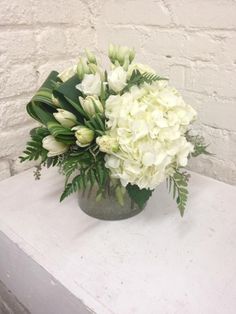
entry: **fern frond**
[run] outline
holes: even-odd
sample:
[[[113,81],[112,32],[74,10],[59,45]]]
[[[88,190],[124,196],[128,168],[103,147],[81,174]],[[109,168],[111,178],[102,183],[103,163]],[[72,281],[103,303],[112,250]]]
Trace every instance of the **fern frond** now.
[[[63,192],[60,198],[60,202],[61,202],[67,197],[71,194],[77,191],[81,188],[82,180],[82,178],[80,174],[76,176],[75,176],[72,181],[72,182],[67,184],[64,191]]]
[[[161,80],[168,80],[168,79],[157,75],[153,73],[150,73],[146,72],[142,74],[142,75],[144,82],[149,83],[147,84],[151,84],[153,82]]]
[[[192,135],[188,132],[187,131],[185,135],[187,140],[188,141],[194,145],[194,149],[193,153],[191,153],[190,157],[196,157],[202,154],[209,155],[214,155],[208,151],[207,150],[207,149],[209,145],[206,144],[205,141],[204,137],[199,135]]]
[[[138,70],[134,70],[126,86],[123,90],[122,93],[129,91],[132,86],[139,86],[144,83],[146,83],[150,84],[153,82],[161,80],[168,80],[167,78],[161,77],[157,75],[154,73],[150,73],[146,72],[142,73]]]
[[[106,182],[108,178],[108,170],[104,164],[104,158],[102,154],[95,159],[91,152],[87,151],[66,160],[62,164],[62,169],[66,177],[65,189],[61,197],[61,201],[72,193],[77,191],[81,189],[86,190],[87,187],[91,189],[94,185],[96,183],[99,189],[99,191],[103,191],[105,187]],[[75,171],[80,172],[72,180],[69,184],[68,181]]]
[[[178,208],[182,217],[183,217],[186,206],[188,194],[187,186],[189,179],[190,175],[185,172],[180,172],[176,170],[176,172],[171,176],[167,178],[167,187],[169,191],[170,194],[172,190],[173,198],[176,200]]]
[[[31,140],[27,142],[25,151],[23,151],[24,155],[19,157],[20,158],[20,162],[23,162],[27,160],[31,161],[32,160],[36,160],[40,158],[41,157],[43,163],[46,160],[47,156],[47,150],[44,149],[42,145],[42,141],[45,136],[49,135],[49,131],[45,128],[43,127],[39,127],[32,130],[31,130],[30,134],[31,136]]]

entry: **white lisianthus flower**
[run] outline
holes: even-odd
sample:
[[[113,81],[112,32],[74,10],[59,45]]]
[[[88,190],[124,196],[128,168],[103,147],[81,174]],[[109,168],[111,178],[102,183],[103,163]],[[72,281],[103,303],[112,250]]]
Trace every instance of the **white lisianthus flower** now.
[[[53,114],[56,120],[63,126],[67,128],[71,128],[73,126],[77,124],[77,120],[76,116],[72,113],[66,110],[62,109],[57,109],[57,112]]]
[[[124,67],[119,66],[115,68],[108,74],[108,84],[111,89],[115,92],[119,93],[126,85],[127,77],[127,72],[122,68]]]
[[[89,116],[90,117],[95,116],[93,115],[97,112],[103,113],[104,111],[103,105],[102,104],[97,96],[87,96],[85,99],[81,97],[79,97],[80,103],[83,109]]]
[[[69,146],[63,143],[56,140],[52,135],[49,135],[44,138],[43,137],[42,144],[43,148],[47,150],[48,151],[47,155],[48,157],[52,157],[63,154],[64,153],[68,150]]]
[[[58,77],[64,82],[68,80],[76,74],[76,72],[77,66],[75,66],[77,65],[73,66],[69,68],[66,69],[59,74]]]
[[[76,85],[76,88],[86,95],[93,95],[99,96],[101,92],[101,85],[102,83],[100,77],[98,73],[94,74],[86,74],[85,73],[84,78],[80,84]]]
[[[119,148],[119,145],[116,139],[112,137],[105,135],[104,135],[100,137],[97,137],[96,142],[98,144],[100,151],[104,152],[109,154],[117,152]]]
[[[106,166],[110,171],[112,177],[120,180],[122,185],[125,186],[130,183],[138,185],[140,189],[145,188],[154,189],[168,176],[172,174],[176,165],[181,166],[186,166],[189,154],[193,151],[193,145],[186,140],[185,135],[186,128],[195,118],[196,114],[195,110],[184,102],[182,98],[176,90],[165,85],[156,82],[151,85],[145,83],[142,87],[133,86],[129,92],[122,95],[111,95],[107,100],[105,106],[105,114],[108,128],[107,135],[118,143],[118,151],[114,152],[110,152],[105,156]]]
[[[84,126],[77,126],[72,128],[72,131],[75,131],[75,136],[77,140],[76,143],[78,146],[83,147],[89,146],[92,141],[93,141],[94,137],[94,132],[88,128]]]
[[[132,73],[134,70],[138,70],[141,74],[145,73],[145,72],[154,74],[156,73],[154,69],[153,69],[149,66],[144,64],[138,63],[137,63],[134,62],[129,65],[127,73],[128,73],[127,76],[129,78],[131,77]]]

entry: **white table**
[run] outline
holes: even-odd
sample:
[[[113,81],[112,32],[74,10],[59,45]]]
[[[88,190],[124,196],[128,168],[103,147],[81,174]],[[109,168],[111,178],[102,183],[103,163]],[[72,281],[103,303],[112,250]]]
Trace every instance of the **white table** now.
[[[89,313],[112,314],[236,314],[236,187],[231,186],[197,174],[192,174],[188,207],[185,217],[181,219],[175,204],[167,192],[164,185],[158,189],[143,212],[137,216],[124,221],[110,222],[101,221],[88,217],[78,208],[76,194],[60,204],[58,200],[62,189],[64,179],[54,170],[44,171],[40,181],[35,183],[31,170],[0,182],[0,278],[4,283],[33,314],[85,314]]]

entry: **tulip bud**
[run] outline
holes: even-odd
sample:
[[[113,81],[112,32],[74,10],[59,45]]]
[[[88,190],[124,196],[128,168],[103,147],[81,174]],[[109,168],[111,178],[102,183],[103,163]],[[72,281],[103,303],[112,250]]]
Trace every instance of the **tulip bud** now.
[[[134,49],[130,49],[129,54],[129,59],[130,63],[134,60],[135,54],[135,50]]]
[[[80,80],[82,81],[84,77],[84,75],[83,66],[81,62],[79,62],[77,66],[77,74]]]
[[[111,61],[114,64],[118,62],[119,64],[117,65],[121,65],[123,66],[126,61],[126,64],[128,60],[130,64],[132,62],[135,56],[135,52],[134,49],[129,49],[129,48],[125,46],[121,46],[115,45],[110,44],[108,54]],[[125,66],[127,67],[127,63]],[[127,58],[127,61],[126,60]]]
[[[89,62],[88,67],[90,71],[90,73],[95,74],[96,74],[97,70],[97,68],[98,68],[96,64],[92,63],[90,63]]]
[[[77,126],[72,128],[73,131],[77,131],[75,133],[76,140],[77,138],[76,144],[81,147],[85,147],[89,145],[93,141],[94,137],[94,132],[88,128],[84,126]]]
[[[103,113],[104,109],[102,104],[97,96],[87,96],[85,99],[81,97],[79,97],[80,103],[83,109],[88,115],[89,117],[93,117],[95,113]]]
[[[52,157],[63,154],[64,153],[68,150],[69,146],[56,140],[52,135],[47,135],[49,136],[44,137],[42,141],[42,145],[44,149],[45,149],[48,151],[47,155],[48,157]]]
[[[72,126],[76,125],[77,121],[76,116],[72,113],[66,110],[62,109],[57,109],[58,112],[53,114],[56,120],[63,126],[67,128],[71,128]]]
[[[60,105],[59,99],[57,98],[52,94],[51,98],[52,102],[55,106],[59,107]]]
[[[114,62],[112,61],[116,58],[115,53],[115,48],[113,44],[110,44],[109,46],[108,55],[112,62]]]
[[[125,60],[126,55],[127,56],[129,57],[129,48],[125,46],[119,46],[118,51],[117,58],[120,64],[123,65]]]
[[[126,56],[125,59],[123,66],[123,68],[126,72],[128,70],[130,62],[129,61],[129,56]]]
[[[119,148],[119,146],[118,141],[114,138],[111,137],[107,135],[104,135],[100,137],[97,137],[96,142],[99,147],[100,151],[104,152],[108,154],[110,154],[118,152]]]
[[[94,54],[88,49],[85,49],[86,56],[89,62],[89,63],[96,64],[97,64],[96,58]]]
[[[80,80],[83,80],[85,74],[90,74],[91,72],[89,68],[86,60],[84,59],[86,58],[80,58],[80,59],[77,65],[76,71],[78,76]]]

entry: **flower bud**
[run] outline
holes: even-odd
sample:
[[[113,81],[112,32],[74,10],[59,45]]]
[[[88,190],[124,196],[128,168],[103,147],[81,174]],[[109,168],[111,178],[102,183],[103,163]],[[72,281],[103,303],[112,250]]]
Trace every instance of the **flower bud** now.
[[[114,138],[111,137],[107,135],[104,135],[100,137],[97,137],[96,142],[99,147],[100,151],[104,152],[108,154],[110,154],[118,152],[119,148],[119,146],[118,141]]]
[[[103,113],[104,109],[102,104],[97,96],[87,96],[85,99],[81,97],[79,97],[80,103],[83,109],[88,115],[90,117],[94,116],[95,113]]]
[[[81,59],[80,57],[80,61],[83,66],[83,70],[85,74],[90,74],[90,70],[88,66],[86,58],[82,57]]]
[[[76,71],[79,78],[81,80],[83,79],[85,74],[90,74],[91,72],[87,63],[86,59],[84,58],[80,58],[80,59],[77,65]]]
[[[125,46],[119,46],[118,51],[117,58],[120,64],[123,65],[125,60],[126,55],[128,58],[129,56],[129,48]]]
[[[55,106],[59,107],[60,105],[59,99],[57,98],[52,94],[51,98],[52,102]]]
[[[126,71],[128,71],[129,66],[130,62],[129,61],[129,57],[127,56],[126,55],[125,60],[123,65],[123,69]]]
[[[95,74],[96,74],[98,68],[96,64],[92,63],[90,63],[89,62],[88,67],[90,71],[90,73]]]
[[[114,45],[110,44],[108,54],[110,59],[113,64],[117,64],[118,61],[118,65],[122,65],[123,66],[126,61],[125,67],[127,67],[127,63],[131,63],[133,60],[135,56],[135,52],[134,49],[129,49],[128,47],[124,46]]]
[[[129,59],[130,63],[134,60],[135,56],[135,50],[134,49],[130,49],[129,54]]]
[[[72,113],[66,110],[62,109],[57,109],[58,112],[53,114],[56,120],[63,126],[67,128],[71,128],[72,126],[76,125],[77,121],[76,116]]]
[[[84,77],[84,73],[83,66],[81,62],[79,62],[77,66],[77,74],[80,80],[82,81]]]
[[[115,46],[112,44],[109,45],[108,55],[112,62],[114,62],[112,61],[116,58],[115,51]]]
[[[97,64],[96,58],[94,54],[88,49],[85,49],[86,56],[89,62],[89,63],[96,64]]]
[[[49,136],[44,137],[42,141],[42,145],[44,149],[48,150],[47,156],[50,157],[51,157],[63,154],[64,153],[68,150],[69,146],[56,140],[52,135],[47,135]]]
[[[88,128],[84,126],[77,126],[72,128],[73,131],[77,131],[75,133],[76,140],[77,138],[76,144],[81,147],[85,147],[89,145],[93,141],[94,137],[94,132]]]

